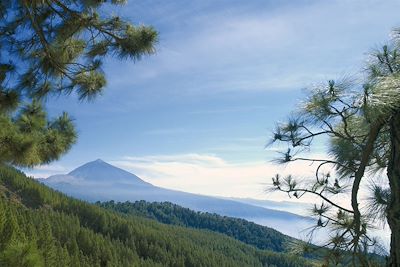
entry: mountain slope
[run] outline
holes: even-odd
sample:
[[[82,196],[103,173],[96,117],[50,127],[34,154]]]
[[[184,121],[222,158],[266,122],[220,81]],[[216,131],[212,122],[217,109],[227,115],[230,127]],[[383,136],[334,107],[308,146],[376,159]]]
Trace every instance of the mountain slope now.
[[[65,175],[53,175],[46,179],[37,179],[42,182],[56,185],[57,184],[78,184],[87,186],[101,184],[105,186],[109,185],[132,186],[142,188],[153,187],[151,184],[144,181],[135,175],[119,168],[117,168],[105,162],[98,158],[97,160],[87,163],[75,169],[69,173]]]
[[[167,201],[193,210],[218,214],[233,217],[241,218],[261,224],[275,229],[286,234],[297,238],[300,237],[303,230],[312,226],[315,222],[308,218],[286,212],[263,208],[227,199],[223,199],[193,194],[157,187],[145,182],[135,175],[99,160],[88,163],[74,170],[67,175],[62,175],[52,176],[46,179],[41,179],[42,182],[51,187],[67,194],[71,196],[93,202],[98,201],[108,201],[112,200],[122,202],[144,200],[151,202],[163,202]]]
[[[144,201],[118,203],[111,201],[109,202],[98,202],[97,205],[104,208],[130,215],[136,215],[156,220],[166,224],[178,225],[192,228],[209,230],[227,235],[243,242],[247,244],[252,245],[260,249],[265,249],[280,252],[288,251],[291,243],[298,241],[273,229],[263,226],[241,219],[200,212],[196,212],[186,208],[167,202],[160,203],[156,202],[151,203]]]
[[[115,167],[99,159],[96,160],[85,164],[77,168],[69,173],[68,175],[78,178],[83,178],[81,179],[90,182],[115,183],[124,184],[130,184],[136,186],[152,186],[135,175],[124,170]],[[112,179],[109,178],[112,177]]]
[[[151,220],[135,216],[123,216],[88,203],[70,198],[60,193],[54,191],[25,176],[20,172],[10,167],[0,166],[0,266],[7,266],[284,266],[310,266],[304,259],[283,254],[259,250],[223,235],[205,231],[161,224]]]

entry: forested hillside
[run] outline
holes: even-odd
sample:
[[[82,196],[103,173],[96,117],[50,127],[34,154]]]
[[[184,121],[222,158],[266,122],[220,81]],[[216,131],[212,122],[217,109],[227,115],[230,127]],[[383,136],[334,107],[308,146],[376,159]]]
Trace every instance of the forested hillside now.
[[[294,239],[279,232],[273,229],[263,226],[241,219],[223,216],[215,214],[194,211],[169,202],[160,203],[156,202],[151,203],[144,201],[118,203],[113,201],[107,202],[98,202],[97,205],[105,208],[132,215],[136,215],[153,219],[163,223],[183,226],[200,229],[205,229],[225,234],[236,239],[261,249],[265,249],[280,252],[287,251],[289,245],[291,241],[295,241]]]
[[[0,266],[293,266],[311,266],[306,260],[285,254],[256,249],[243,243],[218,233],[162,224],[155,221],[137,216],[124,216],[91,204],[73,199],[50,189],[10,167],[0,166]]]
[[[290,253],[297,248],[303,247],[304,251],[302,251],[303,256],[312,259],[322,262],[326,260],[329,255],[329,251],[323,248],[303,243],[298,240],[285,235],[273,229],[263,226],[241,219],[223,216],[202,212],[196,212],[172,203],[166,202],[161,203],[157,202],[150,203],[145,201],[137,201],[133,203],[129,202],[119,203],[112,201],[107,202],[97,202],[96,204],[102,207],[126,214],[150,218],[166,224],[179,225],[193,228],[209,230],[227,235],[248,244],[261,249]],[[369,254],[370,258],[371,266],[382,266],[384,263],[384,258],[375,254]],[[351,256],[348,252],[342,251],[341,263],[343,267],[351,263]]]

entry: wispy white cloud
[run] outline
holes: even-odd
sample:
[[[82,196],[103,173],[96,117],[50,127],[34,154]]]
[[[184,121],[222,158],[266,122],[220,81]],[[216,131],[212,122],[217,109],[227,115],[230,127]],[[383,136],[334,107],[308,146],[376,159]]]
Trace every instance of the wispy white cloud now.
[[[195,132],[198,133],[200,132],[203,133],[217,132],[219,130],[215,129],[193,129],[186,127],[173,127],[171,128],[168,127],[164,128],[158,128],[147,130],[142,133],[145,135],[175,135],[190,134]]]
[[[179,75],[179,79],[173,79],[173,87],[183,95],[185,92],[208,93],[237,90],[241,91],[262,90],[297,89],[317,80],[332,76],[339,72],[356,71],[361,67],[353,64],[357,61],[361,65],[364,54],[372,44],[364,41],[371,39],[371,34],[375,34],[374,39],[379,40],[385,37],[398,20],[396,10],[400,5],[393,0],[384,5],[377,1],[301,1],[297,3],[269,9],[270,1],[259,5],[258,10],[250,12],[244,12],[251,4],[230,5],[230,9],[224,8],[204,11],[200,9],[178,16],[164,12],[163,17],[170,17],[170,24],[185,20],[184,24],[174,28],[165,36],[161,30],[161,39],[158,56],[136,66],[131,65],[132,71],[127,71],[126,79],[119,73],[115,83],[132,83],[131,73],[139,73],[138,81],[147,81]],[[386,14],[385,21],[381,19],[382,14]],[[370,31],[371,27],[381,30]],[[393,21],[393,25],[388,25],[389,21]]]
[[[279,192],[273,193],[267,191],[271,186],[272,177],[278,174],[282,176],[293,175],[293,177],[301,183],[307,183],[311,180],[315,180],[315,173],[318,163],[298,161],[285,165],[281,165],[271,162],[263,161],[233,162],[227,161],[218,156],[211,154],[193,154],[158,155],[138,157],[124,157],[119,160],[112,161],[111,163],[121,168],[128,170],[154,185],[182,191],[207,195],[211,195],[229,197],[237,197],[267,199],[278,201],[288,200],[288,195]],[[346,207],[350,208],[350,202],[349,195],[331,196],[332,200]],[[368,190],[369,178],[365,178],[361,186],[360,199],[364,201],[368,194]],[[301,202],[317,203],[322,201],[315,196],[309,194],[300,199]],[[304,156],[313,159],[328,159],[327,155],[323,153],[311,153]],[[326,165],[320,171],[325,173],[330,172],[334,176],[335,171],[332,167]]]
[[[62,174],[66,172],[67,172],[67,168],[65,166],[61,165],[54,163],[56,164],[48,164],[37,166],[33,168],[27,169],[23,169],[24,172],[28,175],[37,178],[46,178],[52,175],[58,174]]]
[[[35,166],[33,170],[38,171],[46,171],[61,172],[66,170],[66,168],[64,166],[55,164],[50,164],[52,165],[47,164],[45,165],[41,165],[36,167]]]
[[[144,132],[144,134],[153,135],[165,135],[178,134],[182,134],[187,133],[188,129],[181,127],[177,128],[161,128],[149,130]]]
[[[207,114],[221,114],[226,113],[243,112],[259,110],[268,110],[269,107],[265,106],[251,105],[253,106],[238,106],[221,108],[211,109],[195,110],[190,112],[190,114],[202,115]]]
[[[204,155],[192,153],[187,154],[169,155],[158,155],[139,157],[131,157],[129,156],[123,157],[123,160],[126,160],[134,162],[154,163],[158,162],[159,163],[179,163],[196,165],[203,166],[221,166],[225,164],[225,161],[222,159],[213,155]]]

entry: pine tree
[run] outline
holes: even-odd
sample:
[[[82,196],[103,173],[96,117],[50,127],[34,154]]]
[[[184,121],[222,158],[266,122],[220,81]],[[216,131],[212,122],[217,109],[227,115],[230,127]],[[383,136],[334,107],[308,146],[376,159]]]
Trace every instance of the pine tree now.
[[[9,207],[5,207],[1,215],[3,217],[0,219],[2,222],[2,228],[0,234],[0,251],[2,251],[6,249],[8,244],[12,242],[17,239],[18,239],[17,236],[21,234],[20,233],[18,223],[15,214],[11,211]]]
[[[71,1],[49,0],[11,0],[0,2],[0,161],[22,166],[31,166],[49,162],[56,159],[69,150],[76,140],[76,133],[71,118],[65,113],[54,119],[48,118],[42,104],[45,99],[53,95],[77,94],[80,100],[91,100],[101,92],[107,83],[101,67],[105,56],[114,55],[122,59],[138,60],[145,55],[152,54],[157,40],[157,33],[151,26],[133,25],[117,16],[106,17],[98,12],[103,4],[122,5],[124,0],[83,0]]]
[[[57,262],[57,251],[53,237],[50,225],[49,225],[48,221],[44,220],[40,223],[38,233],[38,242],[37,240],[39,251],[43,251],[44,265],[47,266],[56,266]]]
[[[328,260],[336,262],[344,255],[341,250],[350,250],[353,254],[353,265],[367,266],[369,259],[367,252],[371,251],[371,247],[377,247],[377,240],[370,237],[370,229],[374,222],[387,222],[391,230],[391,245],[388,266],[400,266],[400,81],[399,77],[400,71],[400,31],[396,30],[392,41],[371,55],[364,73],[364,81],[344,79],[340,81],[331,80],[311,90],[307,99],[298,112],[290,118],[288,122],[278,125],[274,133],[272,142],[283,142],[288,144],[288,150],[284,152],[278,162],[285,164],[296,161],[300,161],[317,164],[314,178],[304,183],[292,175],[284,177],[277,175],[273,178],[273,190],[283,191],[296,198],[311,194],[319,197],[323,202],[314,206],[313,212],[317,219],[316,228],[330,228],[333,232],[329,244],[332,249]],[[305,154],[320,137],[325,137],[328,141],[328,158],[310,158]],[[369,179],[373,180],[370,186],[371,196],[368,201],[361,202],[359,194],[361,182],[365,182]],[[349,203],[352,208],[348,208],[334,201],[336,195],[343,200],[350,191]],[[386,170],[388,186],[379,179]]]
[[[1,252],[0,257],[0,262],[1,266],[18,267],[45,267],[43,259],[38,251],[38,250],[34,243],[30,242],[24,243],[15,241],[9,244],[9,245],[5,250]]]

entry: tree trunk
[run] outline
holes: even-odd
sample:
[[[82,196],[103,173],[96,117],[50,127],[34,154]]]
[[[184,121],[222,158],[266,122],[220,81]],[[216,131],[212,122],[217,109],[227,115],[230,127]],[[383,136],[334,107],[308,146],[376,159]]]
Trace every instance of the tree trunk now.
[[[389,204],[387,210],[387,218],[391,231],[391,236],[390,255],[388,263],[388,266],[393,267],[400,267],[400,112],[397,112],[392,118],[390,122],[391,149],[387,172],[390,186],[391,193],[390,198]]]

